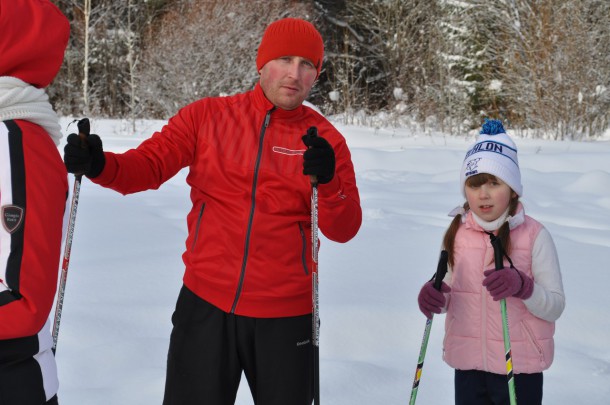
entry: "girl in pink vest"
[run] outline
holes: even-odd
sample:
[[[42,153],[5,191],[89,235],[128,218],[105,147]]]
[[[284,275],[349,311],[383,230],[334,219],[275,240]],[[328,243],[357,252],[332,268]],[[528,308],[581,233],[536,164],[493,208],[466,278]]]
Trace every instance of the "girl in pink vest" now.
[[[500,121],[487,120],[476,141],[467,153],[461,169],[461,183],[466,202],[449,215],[455,216],[444,237],[443,248],[449,252],[449,270],[439,293],[429,281],[421,289],[418,299],[420,310],[430,319],[433,313],[446,312],[445,337],[443,345],[443,357],[446,363],[455,369],[455,405],[503,405],[509,402],[500,300],[506,299],[516,394],[518,405],[542,404],[543,384],[543,371],[552,364],[554,352],[553,335],[556,321],[564,310],[565,300],[559,263],[554,243],[548,231],[538,222],[526,215],[519,199],[523,194],[516,146],[506,133]],[[506,257],[503,269],[496,271],[490,234],[498,236],[510,261]]]

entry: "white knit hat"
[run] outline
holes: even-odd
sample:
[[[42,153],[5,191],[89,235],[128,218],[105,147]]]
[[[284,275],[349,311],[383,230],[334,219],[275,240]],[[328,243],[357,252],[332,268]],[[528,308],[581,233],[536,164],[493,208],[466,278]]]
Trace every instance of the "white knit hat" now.
[[[500,179],[510,186],[512,190],[521,197],[523,192],[516,145],[506,133],[500,120],[486,120],[478,137],[476,142],[468,151],[462,165],[460,182],[463,194],[465,194],[464,187],[466,179],[471,176],[482,173],[492,174]]]

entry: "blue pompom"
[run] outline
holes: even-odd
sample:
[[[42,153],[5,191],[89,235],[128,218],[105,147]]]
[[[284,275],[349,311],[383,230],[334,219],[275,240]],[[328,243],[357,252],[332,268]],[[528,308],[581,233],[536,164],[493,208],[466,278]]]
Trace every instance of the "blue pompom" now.
[[[490,135],[494,135],[498,134],[505,133],[505,130],[501,121],[499,120],[493,120],[485,119],[485,123],[484,123],[480,132],[480,134]]]

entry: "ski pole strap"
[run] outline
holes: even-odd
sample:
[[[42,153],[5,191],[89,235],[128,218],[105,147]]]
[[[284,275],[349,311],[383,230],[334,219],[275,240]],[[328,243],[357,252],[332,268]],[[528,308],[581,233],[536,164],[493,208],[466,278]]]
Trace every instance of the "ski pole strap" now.
[[[494,255],[495,269],[498,270],[504,268],[503,261],[503,257],[506,258],[509,263],[511,268],[515,268],[511,259],[506,253],[502,245],[501,240],[499,237],[490,232],[486,232],[490,237],[491,244],[494,250]]]

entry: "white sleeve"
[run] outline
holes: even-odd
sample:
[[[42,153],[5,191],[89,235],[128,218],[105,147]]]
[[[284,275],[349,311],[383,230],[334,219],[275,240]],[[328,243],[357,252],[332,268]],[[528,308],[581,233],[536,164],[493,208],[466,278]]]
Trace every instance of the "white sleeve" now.
[[[563,312],[565,305],[565,298],[558,256],[555,245],[549,232],[543,227],[540,231],[534,243],[532,254],[532,271],[534,282],[533,296],[523,301],[530,312],[536,316],[546,321],[553,322],[557,320]]]

